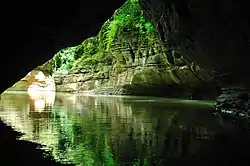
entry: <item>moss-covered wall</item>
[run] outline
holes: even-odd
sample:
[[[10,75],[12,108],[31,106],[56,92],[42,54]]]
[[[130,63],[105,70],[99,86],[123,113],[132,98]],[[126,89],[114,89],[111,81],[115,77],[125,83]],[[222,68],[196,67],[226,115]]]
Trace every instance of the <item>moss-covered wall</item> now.
[[[36,68],[35,70],[40,70],[48,75],[53,74],[57,91],[66,91],[66,92],[91,90],[108,93],[125,94],[161,95],[168,94],[170,89],[187,89],[196,87],[205,82],[210,81],[211,77],[195,63],[188,61],[175,50],[171,50],[167,47],[167,43],[163,43],[158,33],[150,22],[145,18],[143,13],[137,0],[128,0],[121,8],[117,9],[111,18],[105,22],[97,35],[89,38],[84,41],[79,45],[74,47],[64,48],[55,55],[52,60],[43,65]]]
[[[203,83],[211,80],[210,75],[203,70],[199,66],[192,62],[188,61],[175,50],[169,50],[166,43],[163,43],[159,35],[150,22],[145,18],[137,0],[129,0],[119,9],[117,9],[113,16],[105,22],[97,36],[86,39],[82,44],[75,47],[66,48],[57,53],[53,59],[53,73],[55,80],[57,91],[82,91],[91,90],[104,91],[109,93],[128,94],[164,94],[170,88],[192,88],[198,86]]]

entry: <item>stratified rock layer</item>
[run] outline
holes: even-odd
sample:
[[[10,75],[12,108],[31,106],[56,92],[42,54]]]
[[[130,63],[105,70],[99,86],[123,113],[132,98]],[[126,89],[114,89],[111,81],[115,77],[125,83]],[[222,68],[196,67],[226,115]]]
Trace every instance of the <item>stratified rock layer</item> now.
[[[154,24],[160,34],[161,38],[169,47],[180,52],[182,56],[190,60],[193,60],[199,64],[207,70],[213,71],[222,77],[218,78],[218,79],[223,85],[249,82],[249,77],[246,76],[250,74],[249,66],[250,62],[248,59],[250,51],[249,43],[250,35],[249,31],[250,27],[250,13],[248,9],[250,5],[248,1],[241,2],[230,0],[205,1],[193,0],[140,0],[144,12],[152,23]]]
[[[175,55],[175,52],[167,51],[167,49],[157,36],[155,38],[153,42],[132,35],[126,36],[121,34],[118,40],[112,44],[110,54],[105,56],[112,56],[112,61],[110,66],[103,64],[99,64],[95,69],[90,65],[81,67],[81,68],[66,74],[55,74],[54,78],[56,86],[56,91],[72,92],[77,91],[86,91],[93,90],[102,91],[110,93],[121,94],[148,95],[164,95],[171,94],[171,88],[183,89],[191,89],[202,85],[203,83],[211,81],[210,75],[201,68],[195,64],[187,61],[180,55]],[[122,39],[126,37],[126,40]]]

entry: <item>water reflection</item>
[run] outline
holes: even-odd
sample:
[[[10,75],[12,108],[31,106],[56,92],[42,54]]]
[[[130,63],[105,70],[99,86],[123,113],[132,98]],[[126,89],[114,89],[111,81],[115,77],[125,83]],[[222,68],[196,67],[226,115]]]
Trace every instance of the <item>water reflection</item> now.
[[[54,103],[55,97],[55,92],[53,91],[28,91],[28,96],[29,102],[28,100],[29,106],[29,116],[33,118],[39,118],[43,117],[44,118],[48,118],[52,117],[52,108]]]
[[[28,91],[28,95],[30,106],[30,111],[52,111],[52,107],[54,103],[55,97],[55,92],[53,91],[42,91],[34,90],[32,91]]]
[[[2,94],[0,117],[7,122],[22,132],[27,133],[21,138],[44,144],[51,150],[54,157],[58,160],[65,163],[70,162],[85,166],[116,165],[165,165],[189,158],[194,155],[200,154],[204,149],[204,145],[210,143],[213,139],[218,130],[210,111],[210,108],[203,105],[188,103],[179,105],[177,100],[163,100],[158,98],[136,97],[118,97],[96,96],[87,96],[76,94],[64,94],[58,93],[53,100],[53,94],[43,94],[32,96],[25,93],[20,94],[10,93]]]

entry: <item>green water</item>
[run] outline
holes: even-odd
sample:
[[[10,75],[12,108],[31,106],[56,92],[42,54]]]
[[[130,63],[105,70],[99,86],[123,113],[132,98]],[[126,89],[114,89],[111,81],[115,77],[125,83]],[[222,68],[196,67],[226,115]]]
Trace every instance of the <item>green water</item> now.
[[[0,116],[3,121],[25,134],[21,139],[37,142],[46,145],[46,149],[50,150],[55,159],[63,163],[73,163],[78,165],[91,166],[102,166],[131,165],[135,166],[160,165],[165,165],[169,162],[176,160],[180,160],[189,156],[199,154],[205,144],[212,141],[217,131],[215,120],[211,113],[213,103],[208,101],[192,101],[149,97],[115,96],[91,96],[78,94],[56,93],[58,94],[50,93],[38,94],[34,98],[24,92],[6,92],[1,96],[0,111]]]

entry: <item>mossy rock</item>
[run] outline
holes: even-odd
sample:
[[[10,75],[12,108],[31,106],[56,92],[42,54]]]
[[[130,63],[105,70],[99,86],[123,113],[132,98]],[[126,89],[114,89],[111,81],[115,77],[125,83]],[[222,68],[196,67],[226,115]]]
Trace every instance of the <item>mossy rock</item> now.
[[[146,85],[155,84],[173,84],[173,81],[169,75],[164,68],[150,67],[145,67],[138,70],[135,72],[131,83],[134,84],[148,84]]]
[[[48,61],[42,65],[36,67],[34,70],[42,71],[46,76],[51,75],[52,75],[53,70],[52,61],[53,60],[50,60]]]
[[[149,85],[143,84],[134,84],[132,85],[124,85],[122,88],[122,90],[123,94],[130,95],[135,95],[152,96],[157,96],[172,97],[180,95],[183,91],[178,85],[174,84],[175,85],[157,84],[153,84]]]
[[[126,71],[127,69],[125,65],[120,64],[117,63],[117,65],[116,63],[114,67],[115,71],[116,74],[121,74],[121,73]]]
[[[178,69],[174,68],[173,69],[169,69],[168,71],[172,80],[177,84],[181,84],[181,80],[178,74]]]
[[[94,80],[99,79],[108,79],[108,75],[109,76],[107,72],[106,72],[100,71],[102,72],[95,73],[93,78]]]

